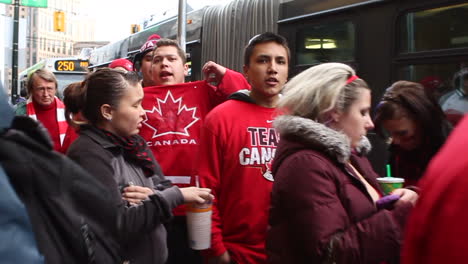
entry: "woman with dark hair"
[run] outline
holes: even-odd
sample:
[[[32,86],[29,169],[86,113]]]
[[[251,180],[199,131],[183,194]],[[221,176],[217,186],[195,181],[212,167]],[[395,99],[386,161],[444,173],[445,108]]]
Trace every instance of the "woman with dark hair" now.
[[[69,148],[68,156],[79,164],[102,182],[109,188],[109,193],[113,198],[117,212],[116,226],[123,259],[135,263],[165,263],[167,257],[166,230],[162,224],[170,220],[172,209],[181,204],[189,202],[198,202],[202,203],[213,198],[209,189],[196,187],[180,188],[173,186],[166,180],[145,141],[138,135],[145,113],[141,105],[143,97],[143,89],[135,72],[124,73],[120,71],[111,69],[101,69],[89,75],[82,85],[71,86],[65,97],[66,106],[70,107],[69,112],[82,114],[85,124],[80,124],[79,137]],[[103,227],[113,231],[115,225],[109,222],[109,227]]]
[[[400,177],[405,179],[405,186],[416,185],[425,170],[428,163],[445,141],[451,129],[451,125],[446,119],[444,114],[439,105],[432,96],[429,96],[421,84],[407,81],[398,81],[388,88],[376,108],[374,121],[378,133],[384,137],[389,137],[390,143],[390,158],[389,162],[393,172],[393,176]]]
[[[80,93],[81,93],[81,87],[83,84],[83,82],[75,82],[70,84],[65,88],[63,92],[63,97],[64,95],[63,101],[66,106],[65,113],[65,118],[69,125],[73,127],[78,129],[80,125],[85,124],[81,113],[80,112],[82,105]]]
[[[64,103],[67,107],[65,109],[65,119],[69,125],[67,131],[63,144],[64,148],[68,150],[69,146],[78,138],[78,132],[80,124],[85,124],[85,123],[79,109],[80,105],[81,107],[81,102],[75,101],[77,98],[71,93],[80,92],[80,88],[83,82],[75,82],[70,84],[65,88],[63,92],[64,98]]]

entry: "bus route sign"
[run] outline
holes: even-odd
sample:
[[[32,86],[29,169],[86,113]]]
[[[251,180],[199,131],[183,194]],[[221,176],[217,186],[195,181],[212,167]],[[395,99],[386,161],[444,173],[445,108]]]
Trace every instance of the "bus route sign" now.
[[[86,72],[89,65],[89,62],[86,60],[59,60],[55,61],[54,66],[55,71],[64,72]]]

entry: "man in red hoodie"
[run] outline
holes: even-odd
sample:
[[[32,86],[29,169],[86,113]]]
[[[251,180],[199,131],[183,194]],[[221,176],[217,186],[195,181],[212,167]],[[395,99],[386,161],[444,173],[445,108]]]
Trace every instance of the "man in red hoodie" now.
[[[65,140],[65,137],[74,133],[73,129],[69,129],[68,125],[66,121],[64,112],[65,108],[63,102],[56,97],[57,89],[57,81],[53,73],[45,69],[40,69],[32,73],[27,82],[28,97],[27,101],[19,103],[16,108],[16,115],[26,115],[41,122],[48,131],[54,146],[54,150],[65,153],[69,145],[69,140]]]
[[[202,128],[197,172],[204,187],[211,188],[215,198],[213,206],[211,248],[206,252],[209,263],[236,263],[243,264],[266,263],[267,259],[265,245],[271,191],[273,183],[271,167],[279,137],[272,125],[273,120],[277,114],[276,107],[282,89],[287,80],[290,55],[286,40],[281,36],[268,32],[256,36],[251,39],[244,52],[244,74],[251,85],[251,91],[240,91],[230,96],[229,100],[213,109],[207,116]]]
[[[221,66],[213,62],[207,62],[203,68],[206,80],[184,83],[188,70],[185,53],[180,47],[176,41],[168,39],[159,39],[153,52],[152,69],[152,80],[156,86],[144,88],[144,98],[142,105],[146,112],[146,118],[140,131],[140,135],[144,138],[155,156],[167,178],[174,184],[180,187],[187,187],[194,184],[191,177],[196,159],[199,145],[201,124],[210,110],[220,103],[226,100],[230,94],[241,89],[251,88],[241,74]],[[186,226],[185,207],[178,207],[174,212],[175,216],[171,222],[167,224],[169,253],[168,264],[179,263],[201,263],[201,258],[197,251],[189,249]],[[216,83],[217,87],[210,84]]]

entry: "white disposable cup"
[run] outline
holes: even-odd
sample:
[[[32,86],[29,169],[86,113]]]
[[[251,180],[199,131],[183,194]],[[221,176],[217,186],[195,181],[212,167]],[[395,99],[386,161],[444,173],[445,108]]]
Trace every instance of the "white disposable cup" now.
[[[211,202],[203,204],[191,204],[186,206],[187,223],[189,243],[190,247],[195,250],[202,250],[210,248],[211,244],[211,226],[212,206]]]

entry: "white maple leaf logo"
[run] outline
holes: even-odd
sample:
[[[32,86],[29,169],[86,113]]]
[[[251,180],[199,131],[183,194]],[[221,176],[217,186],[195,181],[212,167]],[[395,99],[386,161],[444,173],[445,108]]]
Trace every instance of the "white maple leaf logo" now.
[[[175,100],[170,91],[168,91],[164,100],[156,97],[156,103],[151,110],[145,110],[146,114],[143,123],[154,131],[152,138],[158,137],[171,134],[186,136],[190,136],[188,129],[200,119],[196,115],[196,107],[188,108],[186,105],[182,104],[182,96]]]

